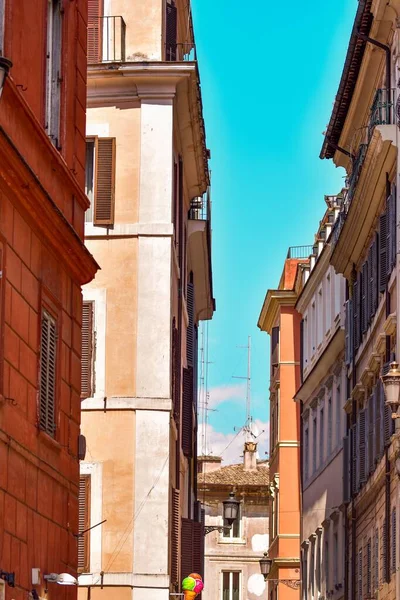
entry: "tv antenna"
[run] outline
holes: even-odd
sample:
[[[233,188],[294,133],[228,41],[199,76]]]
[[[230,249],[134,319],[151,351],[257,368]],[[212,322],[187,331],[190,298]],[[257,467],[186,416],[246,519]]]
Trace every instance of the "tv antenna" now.
[[[247,369],[247,376],[231,376],[236,379],[246,380],[246,421],[243,430],[245,433],[246,441],[250,441],[255,438],[255,437],[252,431],[251,401],[251,336],[248,336],[248,342],[247,346],[237,346],[240,348],[246,348],[248,352]]]

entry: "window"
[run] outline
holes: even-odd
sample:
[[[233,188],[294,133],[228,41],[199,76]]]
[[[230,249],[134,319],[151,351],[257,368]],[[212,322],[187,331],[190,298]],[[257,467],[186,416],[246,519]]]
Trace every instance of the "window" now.
[[[4,4],[5,0],[0,0],[0,56],[4,55],[4,8],[5,10]]]
[[[394,507],[392,511],[391,523],[392,527],[391,536],[391,572],[394,573],[396,572],[396,541],[397,543],[396,536],[396,510]]]
[[[40,398],[39,423],[40,428],[48,434],[54,437],[56,428],[55,421],[56,372],[57,350],[57,321],[47,310],[43,309],[41,319],[40,369],[40,373],[39,394]]]
[[[329,591],[330,587],[329,588],[330,579],[329,574],[330,576],[330,565],[329,560],[330,562],[329,551],[329,539],[328,537],[329,533],[327,530],[325,536],[326,537],[325,544],[325,575],[326,582],[325,585],[326,591]]]
[[[85,531],[90,528],[90,515],[91,493],[91,475],[80,475],[79,492],[79,526],[78,549],[78,572],[83,573],[88,573],[90,569],[90,537],[89,532],[83,533]]]
[[[363,583],[362,562],[363,564],[362,557],[362,549],[359,549],[358,556],[358,594],[357,596],[358,600],[363,600]]]
[[[318,318],[317,327],[317,344],[318,346],[322,343],[323,339],[323,296],[322,287],[321,287],[318,292],[317,311],[317,320]]]
[[[223,538],[237,539],[241,537],[241,524],[242,514],[241,507],[239,507],[238,515],[233,523],[230,529],[228,522],[224,519],[223,525],[224,527],[223,534]]]
[[[222,600],[240,600],[240,572],[230,572],[226,571],[222,573],[223,580],[222,593]]]
[[[333,559],[333,575],[334,579],[333,582],[335,585],[339,583],[339,578],[338,569],[339,561],[338,550],[339,552],[338,543],[338,534],[335,530],[333,538],[333,543],[334,547],[333,550],[334,554]]]
[[[313,597],[314,599],[315,589],[315,543],[314,541],[312,542],[311,551],[310,563],[309,578],[309,585],[312,599]]]
[[[366,557],[366,568],[367,572],[366,575],[366,579],[367,595],[369,596],[371,593],[371,539],[369,539],[367,544]]]
[[[320,438],[319,442],[320,450],[319,449],[320,457],[319,462],[320,466],[323,464],[324,460],[324,446],[325,442],[324,435],[325,426],[324,419],[324,409],[325,408],[321,407],[320,412]]]
[[[46,121],[45,126],[48,134],[53,144],[58,148],[60,147],[60,118],[61,96],[61,86],[62,76],[61,72],[62,40],[62,0],[48,0],[47,19],[47,47],[46,58],[47,62],[46,69],[46,105],[45,115]]]
[[[328,332],[330,328],[331,324],[331,318],[332,320],[331,313],[331,277],[329,273],[328,274],[326,280],[325,311],[325,332]]]
[[[316,415],[313,419],[313,473],[315,473],[317,468],[317,420]]]
[[[94,366],[93,362],[94,348],[94,302],[90,301],[84,301],[82,307],[82,339],[81,362],[81,398],[85,399],[94,396]]]
[[[85,188],[91,205],[86,214],[85,220],[99,226],[110,225],[114,224],[115,188],[115,168],[116,142],[115,138],[91,138],[87,140],[86,169]]]
[[[380,565],[379,544],[379,534],[378,527],[375,531],[374,555],[374,590],[378,589],[379,585],[379,571]]]
[[[305,428],[304,435],[304,481],[307,481],[309,476],[309,434],[308,423]]]
[[[336,447],[339,447],[341,441],[342,435],[342,430],[341,421],[342,416],[341,393],[341,388],[339,383],[336,388]]]
[[[328,399],[328,420],[327,425],[328,429],[327,450],[327,456],[331,455],[332,449],[332,421],[333,417],[332,412],[332,396],[330,391]]]

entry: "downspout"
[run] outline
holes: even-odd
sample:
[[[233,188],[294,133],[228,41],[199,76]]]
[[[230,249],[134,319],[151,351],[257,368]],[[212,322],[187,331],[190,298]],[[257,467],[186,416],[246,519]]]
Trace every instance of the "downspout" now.
[[[180,490],[180,467],[181,445],[181,436],[180,432],[182,416],[182,395],[181,391],[182,375],[182,339],[183,317],[182,283],[183,279],[183,258],[184,238],[183,215],[183,162],[181,156],[179,156],[178,191],[178,211],[179,233],[179,255],[178,259],[179,271],[178,294],[178,350],[179,362],[177,387],[179,391],[179,400],[180,404],[179,413],[179,421],[177,429],[177,445],[176,468],[176,487]]]
[[[390,47],[378,41],[373,39],[366,35],[361,33],[357,33],[357,37],[376,46],[381,49],[385,51],[386,55],[386,85],[388,96],[388,102],[390,97],[391,83],[391,51]]]

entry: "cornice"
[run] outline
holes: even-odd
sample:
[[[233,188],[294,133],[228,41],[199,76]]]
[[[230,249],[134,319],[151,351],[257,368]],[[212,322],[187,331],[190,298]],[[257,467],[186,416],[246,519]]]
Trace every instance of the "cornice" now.
[[[258,326],[261,330],[271,334],[272,328],[275,322],[280,306],[294,306],[296,302],[297,296],[293,290],[268,290],[260,315],[258,322]]]

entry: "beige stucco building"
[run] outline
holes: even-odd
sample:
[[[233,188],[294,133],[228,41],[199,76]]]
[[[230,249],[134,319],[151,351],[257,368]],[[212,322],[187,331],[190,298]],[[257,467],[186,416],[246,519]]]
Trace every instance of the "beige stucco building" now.
[[[267,600],[267,587],[261,574],[259,562],[269,545],[269,469],[267,461],[257,461],[256,454],[257,445],[253,442],[247,442],[244,447],[243,462],[235,465],[221,466],[221,458],[210,456],[199,457],[198,494],[205,510],[205,527],[221,527],[220,531],[216,530],[207,533],[205,540],[205,588],[202,594],[203,600],[256,600],[260,598]],[[238,516],[231,529],[224,529],[223,510],[222,503],[233,489],[241,502]]]
[[[347,381],[345,454],[343,484],[346,547],[344,582],[345,597],[360,600],[365,598],[394,599],[400,596],[399,544],[398,516],[399,512],[399,438],[393,435],[393,421],[384,396],[381,377],[389,368],[390,361],[399,357],[399,331],[397,324],[400,297],[399,282],[399,144],[398,113],[400,53],[399,0],[364,0],[359,1],[341,80],[321,153],[321,158],[333,159],[335,164],[345,168],[347,175],[346,189],[332,235],[330,262],[336,271],[346,278],[346,368]]]
[[[197,361],[197,325],[201,319],[210,319],[214,311],[211,266],[211,238],[208,158],[190,7],[185,0],[133,3],[120,0],[89,0],[89,43],[86,190],[92,205],[86,215],[85,237],[87,246],[102,268],[97,279],[84,289],[82,392],[82,429],[87,441],[86,459],[81,464],[81,531],[97,525],[80,538],[80,598],[166,600],[189,570],[202,570],[201,543],[202,535],[201,513],[196,499]]]
[[[296,308],[302,316],[301,329],[301,384],[294,399],[301,404],[301,461],[302,503],[301,526],[302,590],[302,600],[317,598],[342,599],[344,592],[344,552],[345,528],[343,486],[343,439],[346,427],[344,405],[346,401],[345,340],[345,278],[336,274],[329,262],[330,257],[332,228],[338,216],[343,195],[325,197],[327,208],[319,226],[309,263],[305,268],[305,283],[297,301]]]

